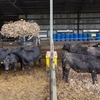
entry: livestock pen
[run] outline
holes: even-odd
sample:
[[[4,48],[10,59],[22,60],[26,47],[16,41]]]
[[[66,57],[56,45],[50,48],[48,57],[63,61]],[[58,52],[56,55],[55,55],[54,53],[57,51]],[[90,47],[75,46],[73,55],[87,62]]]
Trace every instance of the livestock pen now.
[[[35,64],[31,70],[31,75],[29,75],[27,74],[28,70],[26,66],[25,70],[25,74],[21,76],[21,72],[19,66],[17,69],[16,75],[14,78],[13,74],[13,70],[12,68],[9,72],[9,77],[7,81],[3,78],[5,77],[5,72],[3,67],[1,71],[0,85],[1,83],[0,96],[1,100],[10,100],[14,99],[19,100],[37,100],[35,99],[42,100],[49,100],[49,88],[50,88],[48,72],[47,72],[45,64],[45,57],[46,51],[48,51],[50,47],[49,46],[49,42],[41,42],[41,46],[42,62],[41,66],[39,67],[37,62],[36,67]],[[71,69],[69,76],[69,83],[67,83],[63,80],[62,79],[62,71],[61,60],[61,56],[65,51],[62,50],[63,44],[65,43],[55,43],[55,51],[57,51],[58,57],[58,65],[56,68],[57,92],[57,99],[60,100],[66,100],[67,97],[67,100],[91,100],[99,100],[100,98],[100,75],[98,75],[98,84],[93,85],[92,83],[91,76],[89,73],[78,73],[74,71]],[[12,49],[17,47],[17,44],[14,42],[9,42],[10,44],[6,43],[8,42],[3,42],[3,47],[6,48],[12,48]],[[28,49],[32,48],[32,46],[24,46],[24,48]],[[84,46],[86,45],[87,47],[87,44],[83,44]],[[19,48],[22,45],[18,45]],[[1,42],[0,44],[2,44]],[[91,44],[92,46],[92,43]]]
[[[59,64],[59,65],[57,69],[56,68],[57,84],[57,90],[58,100],[66,100],[67,97],[67,100],[99,100],[100,98],[100,88],[99,83],[100,85],[100,80],[98,80],[98,84],[93,85],[92,83],[91,74],[87,73],[78,73],[71,69],[69,76],[69,83],[66,83],[65,80],[62,80],[62,66],[60,62]],[[60,42],[58,48],[56,44],[55,48],[58,52],[59,50],[58,54],[59,58],[61,58],[61,54],[66,51],[64,51],[59,48],[62,48],[63,46],[62,42],[61,44]],[[81,44],[84,46],[88,46],[88,44]],[[90,43],[91,46],[96,43]],[[98,75],[98,79],[100,79],[100,75]],[[60,59],[57,61],[61,62],[61,59]],[[75,44],[75,43],[76,42],[72,43]],[[59,52],[63,52],[61,53]]]
[[[3,100],[14,100],[12,99],[19,100],[36,100],[36,99],[40,100],[44,100],[48,98],[49,96],[48,90],[49,88],[48,77],[48,73],[46,71],[45,65],[45,61],[46,60],[42,59],[42,63],[39,68],[39,64],[37,62],[36,66],[35,64],[31,70],[31,75],[28,75],[28,69],[26,65],[25,72],[22,76],[21,73],[19,65],[20,66],[18,63],[18,67],[16,72],[16,76],[14,78],[13,73],[13,67],[10,71],[9,69],[9,73],[8,80],[6,80],[4,79],[5,75],[5,72],[4,67],[2,67],[1,72],[0,81],[1,85],[0,94],[0,99]],[[3,45],[2,44],[1,47],[3,46],[3,48],[9,48],[14,49],[21,46],[22,45],[18,45],[14,42],[3,42]],[[31,49],[33,47],[31,46],[26,46],[23,48],[27,49]]]
[[[12,100],[37,100],[73,100],[99,100],[100,98],[100,93],[99,86],[100,82],[98,81],[98,84],[92,85],[91,79],[89,74],[87,73],[81,74],[83,73],[77,73],[72,70],[69,72],[71,72],[69,76],[69,83],[67,83],[63,80],[62,79],[62,72],[61,57],[64,51],[62,49],[62,45],[60,42],[68,41],[70,43],[77,43],[77,41],[80,41],[81,45],[88,46],[87,42],[90,42],[89,46],[90,46],[92,41],[96,40],[98,43],[100,40],[100,0],[46,0],[0,0],[0,24],[1,32],[0,38],[1,40],[3,35],[9,37],[7,38],[11,37],[20,38],[20,37],[24,38],[23,45],[25,53],[21,52],[17,53],[19,55],[14,55],[15,59],[16,60],[12,60],[17,62],[19,58],[19,60],[26,66],[24,75],[20,75],[20,67],[18,66],[16,74],[18,75],[15,77],[13,77],[13,69],[9,70],[9,75],[8,73],[8,68],[6,68],[6,75],[8,75],[8,80],[4,80],[5,75],[4,66],[2,69],[0,84],[1,83],[0,95],[0,99],[5,100],[9,99]],[[38,57],[34,55],[33,56],[34,49],[30,49],[34,46],[30,43],[25,44],[25,37],[29,36],[28,37],[28,40],[34,36],[39,32],[41,36],[45,41],[45,36],[47,41],[49,42],[43,42],[45,43],[41,44],[42,63],[40,67],[38,67],[37,63],[36,65],[34,64],[32,69],[31,70],[31,76],[27,75],[28,69],[28,65],[32,65],[33,61],[35,61],[40,55],[40,51]],[[47,50],[51,50],[50,65],[51,63],[49,73],[46,69],[45,62],[45,55]],[[17,48],[18,49],[22,46],[20,42],[20,45],[10,42],[10,41],[6,43],[2,43],[1,47],[5,48],[3,49],[9,48],[13,49]],[[58,57],[58,65],[55,70],[54,64],[54,50],[57,51]],[[12,23],[18,21],[16,20],[21,20],[17,22],[19,23],[12,24]],[[8,63],[11,59],[7,59]],[[8,55],[7,58],[8,58],[12,56]],[[0,53],[3,54],[1,49]],[[7,60],[4,60],[4,65],[6,61]],[[53,43],[53,39],[54,39],[55,43]],[[56,70],[56,78],[55,76],[55,72]],[[100,76],[98,74],[98,80]],[[83,44],[83,40],[84,42],[86,44]],[[28,21],[28,24],[25,22]],[[37,27],[33,27],[36,25]],[[55,38],[53,38],[54,34]],[[26,58],[26,54],[28,55]],[[74,61],[73,66],[75,63]],[[36,21],[36,23],[33,22]],[[6,24],[9,23],[9,25]],[[8,26],[11,25],[11,27]],[[38,27],[39,24],[40,27]],[[28,45],[31,44],[31,46]],[[41,30],[40,32],[38,31]],[[30,50],[25,50],[28,49]],[[76,62],[76,57],[75,60]],[[56,90],[57,87],[57,92]]]

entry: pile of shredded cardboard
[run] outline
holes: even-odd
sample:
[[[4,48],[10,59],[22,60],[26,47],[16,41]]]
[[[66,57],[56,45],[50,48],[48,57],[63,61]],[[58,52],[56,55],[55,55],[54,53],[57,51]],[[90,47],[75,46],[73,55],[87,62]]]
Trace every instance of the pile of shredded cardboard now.
[[[37,36],[39,33],[40,29],[39,25],[35,22],[34,21],[26,22],[24,19],[23,21],[19,20],[21,21],[9,22],[8,24],[4,24],[1,29],[1,33],[3,36],[10,37],[15,37],[13,38],[19,37],[28,36],[30,38],[34,37],[32,36]]]

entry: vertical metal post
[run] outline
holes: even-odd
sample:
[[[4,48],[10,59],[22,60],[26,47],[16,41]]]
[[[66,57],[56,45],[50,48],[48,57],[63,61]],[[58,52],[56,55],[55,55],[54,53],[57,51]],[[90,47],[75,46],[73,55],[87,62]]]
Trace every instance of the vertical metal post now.
[[[56,91],[57,93],[56,88],[56,81],[55,72],[54,59],[54,49],[53,36],[53,0],[50,0],[50,49],[51,53],[50,58],[50,100],[57,100],[57,96]]]
[[[26,43],[26,38],[27,37],[23,36],[23,42],[24,46]],[[25,19],[27,22],[27,15],[25,13]]]
[[[80,17],[80,13],[78,13],[77,16],[77,32],[79,35],[79,29],[80,29],[79,25]]]
[[[53,35],[53,0],[50,0],[50,50],[52,50],[53,46],[53,37],[52,39]]]
[[[26,43],[26,39],[24,35],[23,37],[23,43],[25,46]]]
[[[27,14],[25,14],[25,19],[27,22]]]

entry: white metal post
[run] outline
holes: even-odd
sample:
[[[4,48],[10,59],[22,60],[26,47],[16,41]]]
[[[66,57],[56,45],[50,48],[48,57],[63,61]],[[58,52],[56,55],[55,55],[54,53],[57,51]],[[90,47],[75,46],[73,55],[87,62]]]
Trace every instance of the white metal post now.
[[[53,0],[50,0],[50,53],[51,51],[50,60],[50,78],[51,82],[50,80],[51,84],[50,82],[51,86],[50,89],[51,87],[50,93],[51,91],[50,96],[50,100],[57,100],[57,96],[56,91],[57,93],[56,88],[56,81],[55,72],[54,59],[54,49],[53,36]]]
[[[23,36],[23,42],[25,46],[26,42],[25,44],[26,41],[26,38],[27,37]]]

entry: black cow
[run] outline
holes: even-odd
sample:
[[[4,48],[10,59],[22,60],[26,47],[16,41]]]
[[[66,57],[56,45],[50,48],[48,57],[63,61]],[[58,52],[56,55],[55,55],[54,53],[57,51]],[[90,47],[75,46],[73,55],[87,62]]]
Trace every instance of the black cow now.
[[[83,53],[81,52],[85,50],[87,48],[80,45],[82,44],[73,44],[75,45],[68,44],[64,44],[62,50],[67,50],[68,52],[79,53]]]
[[[80,45],[82,44],[77,44],[73,45],[69,44],[64,44],[62,50],[67,50],[69,52],[81,54],[87,54],[87,47],[84,47]]]
[[[6,49],[0,48],[0,62],[1,62],[5,59],[6,55],[10,53],[12,50],[10,49]]]
[[[35,63],[39,58],[39,63],[41,63],[41,57],[40,59],[41,51],[39,46],[36,47],[30,50],[25,50],[25,49],[21,47],[16,49],[15,52],[15,53],[21,57],[23,65],[22,68],[24,71],[24,66],[28,66],[29,70],[29,74],[30,74],[30,70],[34,62]]]
[[[68,78],[69,72],[71,68],[75,71],[78,72],[86,72],[91,73],[93,83],[94,85],[96,80],[97,82],[97,74],[99,74],[100,72],[100,61],[97,57],[93,56],[89,55],[91,56],[87,55],[77,54],[65,52],[62,57],[62,65],[63,79],[66,75],[66,82],[68,82]]]
[[[100,57],[100,48],[98,47],[85,47],[79,44],[77,45],[65,44],[62,49],[65,50],[69,51],[68,52],[80,54],[90,55],[94,55],[95,56]]]
[[[62,48],[62,50],[68,50],[66,51],[70,52],[71,44],[64,44]]]
[[[13,65],[14,69],[14,77],[16,74],[17,63],[19,63],[21,64],[21,70],[22,68],[22,60],[17,54],[13,53],[9,53],[4,60],[4,67],[5,65],[6,74],[5,79],[8,79],[8,72],[9,70]]]
[[[1,68],[2,63],[6,56],[8,54],[13,51],[10,49],[8,49],[0,48],[0,68]],[[1,70],[0,70],[0,74],[1,74]]]

